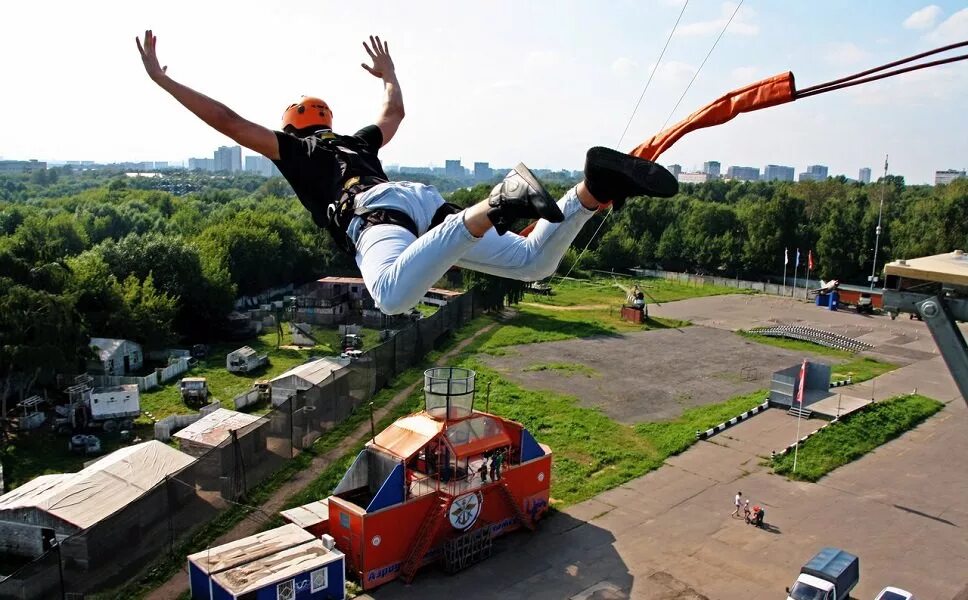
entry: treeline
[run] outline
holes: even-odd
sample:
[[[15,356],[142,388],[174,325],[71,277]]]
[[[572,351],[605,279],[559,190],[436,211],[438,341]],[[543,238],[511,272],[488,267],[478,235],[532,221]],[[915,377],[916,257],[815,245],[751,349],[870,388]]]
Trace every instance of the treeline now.
[[[968,178],[940,186],[906,186],[902,177],[888,176],[885,181],[865,185],[838,177],[819,182],[716,182],[682,185],[679,194],[671,199],[642,198],[628,202],[622,210],[613,213],[595,235],[603,217],[597,216],[583,229],[558,272],[567,271],[583,248],[589,246],[578,267],[609,270],[643,266],[678,271],[758,279],[783,276],[785,248],[789,251],[788,275],[792,277],[798,247],[801,253],[801,276],[806,264],[808,250],[814,252],[815,276],[865,284],[873,266],[878,214],[883,202],[877,260],[879,276],[885,261],[930,255],[968,248]],[[484,185],[453,194],[463,206],[487,194]],[[564,188],[549,186],[559,197]]]
[[[155,349],[174,342],[207,341],[218,338],[235,299],[282,283],[310,281],[327,274],[353,273],[355,264],[334,249],[281,179],[238,178],[246,187],[231,187],[232,178],[198,178],[199,192],[179,196],[168,192],[137,189],[152,180],[88,174],[71,176],[61,175],[41,181],[35,176],[0,176],[0,190],[14,199],[0,200],[0,399],[50,380],[56,372],[75,373],[87,355],[87,341],[91,336],[128,338]]]
[[[53,169],[39,174],[0,177],[0,399],[58,372],[72,372],[84,356],[88,336],[129,338],[152,348],[174,343],[217,339],[235,298],[291,282],[298,284],[329,274],[353,274],[357,269],[312,222],[284,180],[241,175],[234,177],[182,172],[151,178]],[[603,216],[599,215],[581,232],[558,272],[568,271],[583,248],[589,246],[578,268],[619,269],[642,266],[758,279],[782,274],[784,249],[789,248],[791,276],[797,247],[804,265],[808,249],[814,251],[815,276],[862,282],[871,271],[879,206],[884,200],[878,266],[893,258],[922,256],[968,247],[968,179],[945,186],[906,186],[902,178],[889,176],[885,182],[864,185],[840,179],[796,184],[719,182],[684,186],[673,199],[635,199],[607,219],[596,235]],[[523,284],[470,275],[495,303],[521,297]],[[484,184],[450,193],[448,199],[464,207],[485,197],[492,186]],[[568,186],[554,182],[547,187],[556,197],[564,194]],[[427,180],[446,188],[451,182]]]

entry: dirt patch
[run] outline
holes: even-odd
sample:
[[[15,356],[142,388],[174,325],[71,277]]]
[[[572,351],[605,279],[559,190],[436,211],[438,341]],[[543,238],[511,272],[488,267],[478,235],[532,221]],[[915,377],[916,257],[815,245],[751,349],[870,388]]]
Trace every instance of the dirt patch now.
[[[677,329],[637,332],[613,336],[514,346],[507,356],[482,355],[481,360],[518,385],[532,390],[548,390],[577,396],[582,406],[599,408],[615,420],[628,424],[674,418],[690,407],[721,402],[734,396],[768,388],[772,372],[798,364],[805,357],[819,362],[832,363],[829,357],[782,349],[749,341],[731,332],[702,326]],[[583,364],[602,375],[592,378],[573,373],[549,370],[525,371],[530,365],[555,362]]]

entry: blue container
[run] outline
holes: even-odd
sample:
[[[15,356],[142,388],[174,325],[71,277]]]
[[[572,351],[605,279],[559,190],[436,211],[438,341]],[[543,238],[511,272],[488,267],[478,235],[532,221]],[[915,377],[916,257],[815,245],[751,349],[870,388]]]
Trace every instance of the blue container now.
[[[829,299],[829,310],[834,311],[838,310],[839,293],[835,291],[829,294],[830,298]]]
[[[829,307],[831,298],[830,299],[830,295],[822,293],[818,293],[816,296],[816,305],[822,307]]]

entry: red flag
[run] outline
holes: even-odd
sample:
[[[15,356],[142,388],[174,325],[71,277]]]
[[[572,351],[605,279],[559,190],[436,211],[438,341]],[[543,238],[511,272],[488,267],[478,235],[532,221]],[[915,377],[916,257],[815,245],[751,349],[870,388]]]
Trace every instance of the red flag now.
[[[805,358],[801,366],[800,375],[800,382],[799,389],[797,394],[796,401],[802,406],[803,402],[803,398],[805,387],[805,383],[807,367],[807,361]]]
[[[814,263],[812,255],[812,250],[808,251],[808,270],[812,271],[814,268]]]

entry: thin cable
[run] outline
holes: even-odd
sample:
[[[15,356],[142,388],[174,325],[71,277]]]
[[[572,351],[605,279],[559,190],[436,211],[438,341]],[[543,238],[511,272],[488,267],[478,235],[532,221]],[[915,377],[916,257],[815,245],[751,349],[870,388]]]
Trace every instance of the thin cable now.
[[[924,52],[851,75],[805,88],[799,91],[796,95],[806,94],[814,92],[822,88],[830,87],[887,69],[893,67],[929,56],[962,47],[968,46],[968,40],[967,40]]]
[[[677,102],[659,131],[664,131],[669,121],[675,113],[675,112],[701,71],[703,67],[725,33],[733,19],[745,0],[741,0],[704,59],[691,80]]]
[[[634,108],[615,148],[620,148],[625,136],[644,97],[668,47],[688,4],[688,0],[686,0],[674,26],[668,37],[659,57],[652,70],[645,86]]]
[[[815,86],[807,91],[796,94],[796,99],[808,97],[831,91],[842,89],[882,79],[909,72],[968,59],[968,54],[966,54],[912,66],[860,79],[856,79],[835,85]]]
[[[566,279],[579,263],[582,257],[603,226],[606,221],[613,211],[613,206],[610,205],[607,213],[606,213],[599,226],[589,240],[579,255],[569,269],[565,276],[559,277],[562,279]]]

